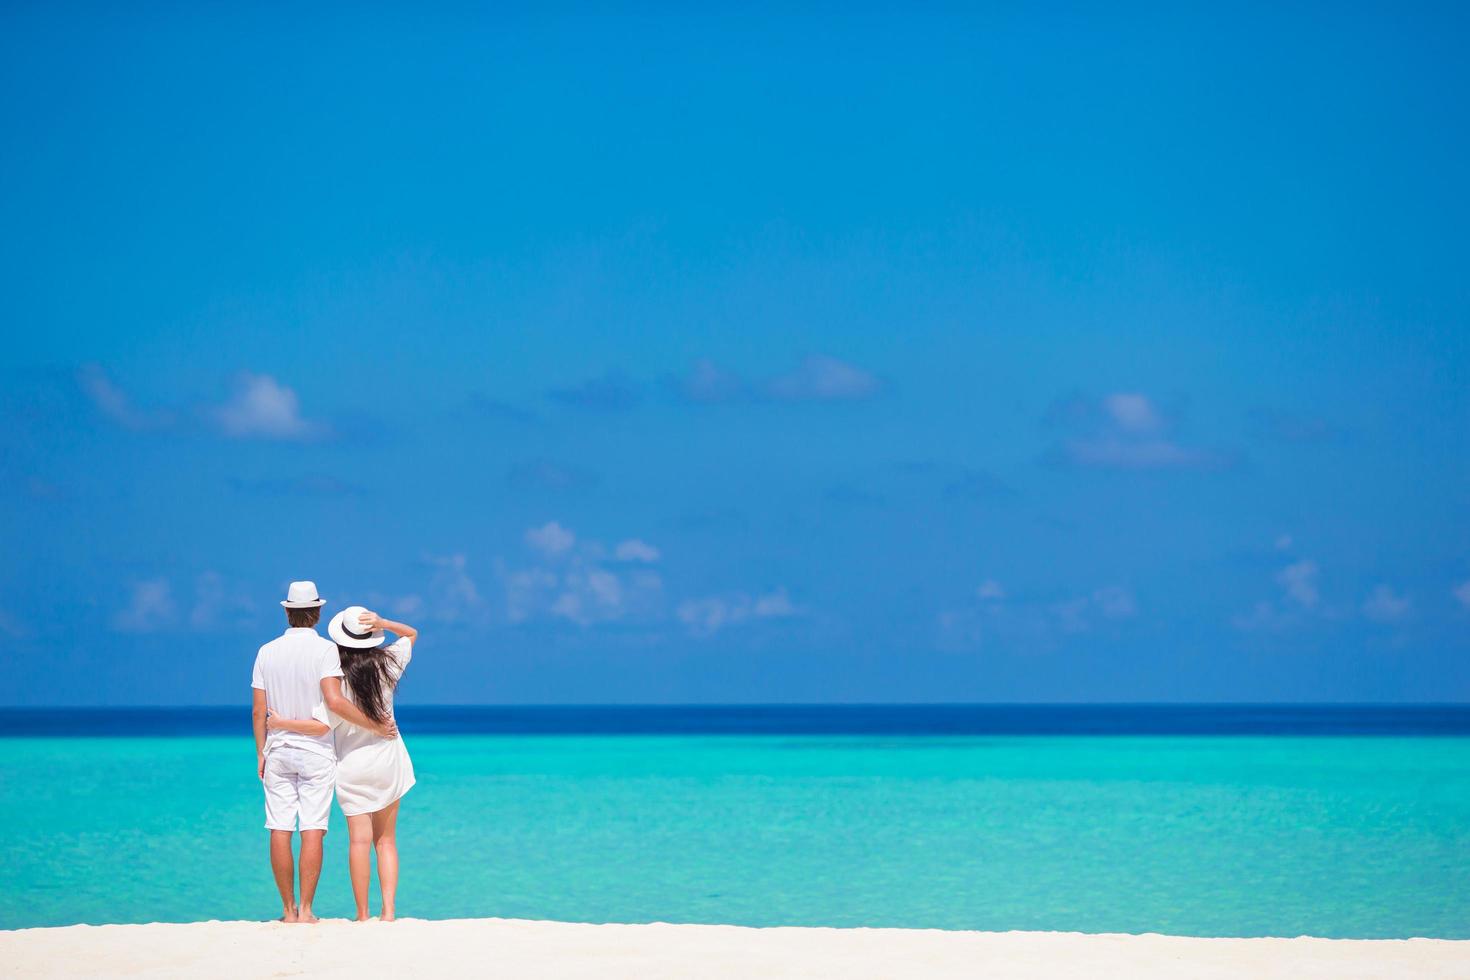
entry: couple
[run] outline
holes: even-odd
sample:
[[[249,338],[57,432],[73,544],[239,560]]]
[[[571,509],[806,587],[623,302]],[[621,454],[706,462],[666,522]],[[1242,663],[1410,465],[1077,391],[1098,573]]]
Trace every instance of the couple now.
[[[371,851],[376,849],[383,921],[393,921],[398,867],[395,833],[399,800],[415,783],[412,764],[397,730],[393,714],[393,692],[410,659],[418,631],[355,605],[338,612],[328,624],[329,641],[316,632],[323,604],[312,581],[291,582],[284,606],[289,629],[260,649],[253,668],[253,718],[258,774],[263,784],[272,869],[282,900],[284,922],[316,923],[312,904],[322,865],[323,845],[334,786],[349,831],[349,866],[358,922],[367,920]],[[298,819],[301,833],[299,906],[295,898],[292,838]],[[385,630],[398,635],[396,642],[384,647]]]

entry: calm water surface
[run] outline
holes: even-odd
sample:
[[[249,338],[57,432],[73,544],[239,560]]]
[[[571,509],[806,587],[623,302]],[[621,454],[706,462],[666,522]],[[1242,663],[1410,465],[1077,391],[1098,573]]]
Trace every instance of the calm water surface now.
[[[613,733],[535,734],[550,722],[450,722],[444,713],[404,711],[404,730],[420,779],[401,809],[402,914],[422,917],[497,916],[575,920],[1158,932],[1183,935],[1470,936],[1470,742],[1463,708],[1413,718],[1280,722],[1288,731],[1396,731],[1401,734],[1168,734],[1156,717],[1134,724],[1154,734],[914,734],[895,722],[800,722],[761,715],[742,729],[705,713],[705,731],[679,733],[622,712]],[[0,816],[8,832],[0,846],[0,928],[58,924],[264,918],[276,911],[250,735],[195,734],[220,720],[168,723],[108,720],[71,725],[78,735],[42,734],[57,716],[0,711]],[[333,917],[350,912],[343,821],[335,811],[317,910]],[[1240,715],[1220,711],[1217,728],[1237,731]],[[1099,723],[1052,718],[1051,728]],[[1007,728],[970,719],[969,730]]]

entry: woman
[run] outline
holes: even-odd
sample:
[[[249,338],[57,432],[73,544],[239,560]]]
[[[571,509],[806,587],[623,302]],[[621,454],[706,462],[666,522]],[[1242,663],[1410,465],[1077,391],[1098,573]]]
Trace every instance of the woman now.
[[[268,713],[266,726],[311,734],[324,734],[329,723],[335,735],[337,800],[347,820],[349,835],[349,865],[358,921],[367,921],[371,862],[370,847],[376,850],[382,904],[381,921],[394,921],[398,864],[395,834],[399,800],[415,783],[412,764],[401,737],[387,737],[349,722],[328,709],[310,719],[282,719]],[[347,699],[372,721],[394,730],[393,692],[411,657],[417,633],[413,627],[385,619],[359,606],[351,606],[334,616],[327,631],[338,646],[343,678],[325,678],[327,709],[341,696]],[[386,629],[400,638],[390,646],[382,646]]]

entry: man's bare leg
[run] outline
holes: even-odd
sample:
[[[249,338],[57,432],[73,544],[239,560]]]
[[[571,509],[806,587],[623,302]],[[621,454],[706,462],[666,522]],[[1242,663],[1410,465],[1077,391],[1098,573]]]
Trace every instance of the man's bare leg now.
[[[294,866],[292,848],[292,831],[270,830],[270,854],[272,869],[283,904],[282,922],[297,922],[297,910],[295,896]],[[318,858],[318,872],[320,863]]]
[[[319,920],[312,912],[312,905],[323,862],[323,846],[324,830],[302,830],[301,835],[300,868],[300,902],[297,914],[297,921],[304,923],[314,923]]]

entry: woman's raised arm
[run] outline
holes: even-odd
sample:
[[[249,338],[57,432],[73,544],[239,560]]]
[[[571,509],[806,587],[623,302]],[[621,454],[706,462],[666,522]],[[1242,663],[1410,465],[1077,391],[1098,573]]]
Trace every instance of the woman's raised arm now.
[[[369,611],[362,614],[360,618],[361,625],[373,630],[381,629],[389,631],[400,637],[408,639],[416,645],[418,631],[413,627],[406,624],[386,619],[373,612]]]

